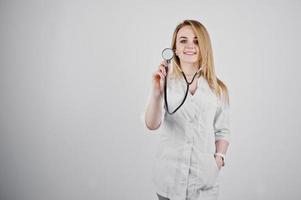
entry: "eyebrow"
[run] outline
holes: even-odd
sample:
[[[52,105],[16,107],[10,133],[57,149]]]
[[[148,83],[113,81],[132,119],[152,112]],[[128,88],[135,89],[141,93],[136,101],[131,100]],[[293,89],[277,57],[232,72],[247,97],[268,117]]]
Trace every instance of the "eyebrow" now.
[[[178,39],[183,39],[181,38],[186,39],[188,38],[184,36],[182,36]],[[197,37],[194,37],[194,39],[197,39]]]

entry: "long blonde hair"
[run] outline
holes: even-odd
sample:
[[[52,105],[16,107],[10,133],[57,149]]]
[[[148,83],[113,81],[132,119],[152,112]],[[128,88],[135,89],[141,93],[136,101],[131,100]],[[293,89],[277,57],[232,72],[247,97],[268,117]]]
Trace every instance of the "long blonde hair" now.
[[[176,27],[174,31],[171,45],[172,49],[176,50],[176,42],[177,34],[180,29],[185,26],[191,26],[198,40],[198,44],[200,51],[199,66],[204,68],[199,72],[198,76],[203,75],[208,82],[209,86],[218,97],[223,97],[229,105],[229,97],[228,90],[225,84],[221,80],[217,78],[215,71],[214,64],[211,42],[209,35],[204,25],[199,22],[195,20],[185,20]],[[172,75],[179,76],[181,72],[180,69],[180,61],[178,56],[175,56],[172,61],[173,68]]]

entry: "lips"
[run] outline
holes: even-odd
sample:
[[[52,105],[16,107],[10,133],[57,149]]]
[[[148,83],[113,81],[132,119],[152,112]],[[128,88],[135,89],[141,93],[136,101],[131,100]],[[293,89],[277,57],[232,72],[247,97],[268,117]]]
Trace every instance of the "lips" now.
[[[184,53],[184,54],[189,55],[195,55],[197,53],[193,51],[187,51],[185,52]]]

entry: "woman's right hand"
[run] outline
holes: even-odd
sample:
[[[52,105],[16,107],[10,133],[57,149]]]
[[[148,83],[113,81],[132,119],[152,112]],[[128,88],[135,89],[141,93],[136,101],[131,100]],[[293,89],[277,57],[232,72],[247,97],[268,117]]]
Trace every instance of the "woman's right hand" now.
[[[153,73],[152,81],[153,85],[153,94],[157,97],[162,97],[164,90],[164,84],[165,78],[167,74],[165,67],[169,65],[167,63],[164,59],[159,66],[159,69]]]

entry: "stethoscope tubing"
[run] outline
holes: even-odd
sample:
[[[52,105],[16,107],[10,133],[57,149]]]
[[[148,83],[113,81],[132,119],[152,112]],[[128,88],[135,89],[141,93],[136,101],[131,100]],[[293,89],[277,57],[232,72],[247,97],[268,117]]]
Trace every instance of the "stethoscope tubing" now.
[[[186,99],[188,95],[189,87],[192,83],[194,80],[196,76],[202,68],[202,67],[195,73],[191,81],[192,82],[188,82],[187,78],[184,72],[181,69],[181,72],[185,80],[186,84],[186,90],[184,98],[181,103],[174,111],[170,112],[168,105],[167,94],[167,78],[168,70],[168,66],[165,66],[166,74],[166,76],[164,82],[164,96],[165,108],[168,114],[172,115],[173,114],[183,105],[186,100]],[[168,65],[170,62],[170,60],[167,60]]]

